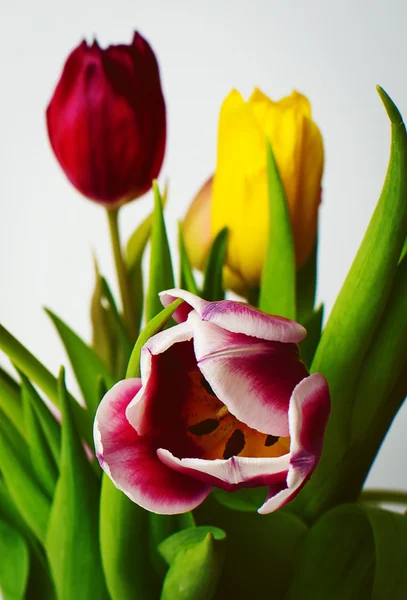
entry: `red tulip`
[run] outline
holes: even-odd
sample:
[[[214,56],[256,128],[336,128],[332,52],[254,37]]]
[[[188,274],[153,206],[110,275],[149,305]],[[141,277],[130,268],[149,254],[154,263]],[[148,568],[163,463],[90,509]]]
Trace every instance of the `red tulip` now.
[[[311,475],[318,462],[330,409],[329,390],[325,379],[319,372],[309,375],[300,358],[298,344],[307,334],[302,326],[290,320],[265,314],[247,305],[233,301],[207,302],[183,290],[171,290],[161,295],[164,306],[178,297],[185,300],[174,315],[180,323],[153,336],[143,348],[141,359],[141,379],[127,379],[118,383],[105,395],[96,414],[94,430],[96,453],[102,467],[118,488],[139,505],[156,513],[173,514],[192,510],[207,497],[213,486],[232,492],[247,487],[268,486],[268,494],[258,512],[266,514],[281,507],[294,498]]]
[[[111,46],[103,51],[96,41],[89,47],[85,40],[69,55],[47,111],[47,124],[49,137],[55,154],[68,179],[86,197],[110,208],[114,208],[138,197],[150,189],[153,179],[158,176],[164,156],[166,136],[166,113],[156,57],[147,41],[136,31],[132,44]]]

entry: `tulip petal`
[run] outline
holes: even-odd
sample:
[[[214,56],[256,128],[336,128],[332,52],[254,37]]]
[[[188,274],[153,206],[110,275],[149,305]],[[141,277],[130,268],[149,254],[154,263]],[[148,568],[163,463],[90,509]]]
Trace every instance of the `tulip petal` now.
[[[231,332],[240,333],[266,340],[290,343],[299,343],[306,337],[306,329],[300,324],[283,317],[270,315],[254,308],[247,304],[228,300],[216,302],[207,302],[189,292],[179,289],[166,290],[160,294],[163,305],[167,306],[177,298],[181,298],[194,310],[198,313],[203,321],[209,321]],[[181,321],[185,319],[191,309],[187,310],[184,307]],[[180,312],[176,318],[180,318]]]
[[[126,412],[126,416],[133,427],[140,435],[145,435],[153,426],[152,420],[148,414],[150,406],[154,401],[156,393],[156,380],[159,376],[162,380],[166,379],[166,375],[162,373],[152,373],[154,365],[152,358],[161,355],[174,346],[174,352],[181,351],[176,345],[181,342],[189,341],[192,337],[193,333],[190,323],[186,322],[160,332],[149,339],[142,349],[141,356],[141,378],[143,382],[143,387],[137,395],[132,400],[128,406]],[[179,363],[184,362],[185,369],[187,356],[179,356]],[[169,373],[170,380],[173,380],[174,373]]]
[[[233,333],[211,323],[200,321],[196,314],[191,314],[189,319],[194,329],[194,349],[199,368],[217,396],[237,419],[260,432],[280,436],[289,436],[288,410],[292,391],[297,384],[308,375],[305,365],[300,361],[297,345],[256,339],[243,334]]]
[[[157,454],[160,460],[169,467],[177,471],[198,479],[210,485],[214,485],[231,492],[236,491],[244,487],[256,487],[270,485],[279,485],[286,481],[289,467],[289,454],[274,458],[252,458],[235,456],[225,460],[221,459],[209,460],[193,458],[185,458],[179,459],[168,450],[159,447]]]
[[[161,514],[176,514],[192,510],[202,502],[210,493],[211,487],[198,480],[184,475],[164,465],[157,457],[156,450],[149,437],[140,437],[124,416],[129,403],[141,388],[141,379],[128,379],[118,383],[106,394],[98,408],[95,420],[94,434],[97,457],[104,471],[109,475],[116,487],[122,491],[133,501],[145,509]]]
[[[330,401],[328,385],[325,378],[318,372],[301,381],[295,388],[290,402],[289,417],[291,437],[290,467],[287,479],[287,487],[280,489],[274,485],[269,486],[268,496],[263,506],[257,511],[261,514],[268,514],[283,506],[297,495],[309,478],[316,466],[322,450],[323,438],[330,411]]]

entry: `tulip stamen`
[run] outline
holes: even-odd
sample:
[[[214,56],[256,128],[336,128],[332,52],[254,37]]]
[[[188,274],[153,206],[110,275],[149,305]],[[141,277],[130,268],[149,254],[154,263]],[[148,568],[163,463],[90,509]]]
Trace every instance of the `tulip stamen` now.
[[[264,445],[268,447],[271,446],[272,446],[278,442],[279,441],[279,437],[271,435],[267,435]]]
[[[221,420],[222,419],[226,416],[230,414],[228,409],[227,406],[223,405],[217,412],[216,415],[217,419]]]
[[[188,429],[193,435],[200,436],[206,435],[211,433],[217,429],[219,425],[219,421],[217,419],[213,419],[209,418],[188,427]]]
[[[223,455],[223,458],[226,460],[232,457],[237,455],[242,452],[245,446],[245,435],[240,429],[236,429],[231,435],[227,441]]]

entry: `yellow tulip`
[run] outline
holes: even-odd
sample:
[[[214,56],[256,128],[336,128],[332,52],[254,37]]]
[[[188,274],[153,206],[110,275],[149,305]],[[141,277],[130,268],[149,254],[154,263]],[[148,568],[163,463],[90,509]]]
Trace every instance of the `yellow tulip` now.
[[[268,239],[268,189],[266,159],[266,139],[270,141],[283,183],[291,215],[297,267],[301,267],[312,252],[316,240],[318,209],[321,197],[321,185],[324,157],[322,137],[317,126],[312,120],[310,103],[306,97],[294,91],[291,95],[275,103],[257,88],[246,103],[236,89],[229,94],[222,105],[219,124],[217,164],[213,183],[211,205],[211,229],[212,239],[225,225],[229,230],[227,264],[231,271],[249,285],[254,287],[259,285]]]

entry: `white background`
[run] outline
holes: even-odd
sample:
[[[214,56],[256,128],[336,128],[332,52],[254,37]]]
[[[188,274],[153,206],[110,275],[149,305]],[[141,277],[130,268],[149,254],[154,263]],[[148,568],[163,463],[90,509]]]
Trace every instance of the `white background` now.
[[[176,220],[182,217],[197,188],[215,168],[217,122],[221,101],[234,86],[247,97],[255,85],[276,100],[295,88],[309,96],[325,141],[326,163],[320,225],[319,299],[330,309],[361,240],[381,188],[386,169],[389,149],[389,124],[374,86],[380,82],[407,116],[407,38],[405,34],[406,6],[403,0],[344,0],[335,3],[324,0],[214,0],[203,2],[183,0],[64,0],[0,0],[0,321],[54,371],[66,360],[60,342],[41,308],[46,304],[89,340],[88,306],[93,285],[92,250],[96,252],[105,274],[114,281],[104,210],[82,198],[67,182],[50,149],[43,115],[68,53],[85,37],[90,41],[95,34],[101,44],[129,42],[136,28],[150,41],[158,56],[168,111],[169,135],[162,179],[169,177],[170,193],[167,214],[171,240],[175,241]],[[369,478],[369,485],[407,489],[407,469],[400,469],[407,451],[407,409],[403,409],[395,422]],[[152,204],[149,196],[124,208],[121,215],[122,234],[127,237]]]

